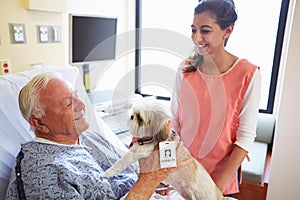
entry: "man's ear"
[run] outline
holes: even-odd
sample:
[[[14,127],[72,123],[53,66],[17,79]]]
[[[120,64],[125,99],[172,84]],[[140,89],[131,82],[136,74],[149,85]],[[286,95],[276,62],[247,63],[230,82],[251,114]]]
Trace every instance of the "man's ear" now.
[[[44,124],[42,123],[41,119],[37,118],[36,117],[32,115],[31,117],[30,115],[29,122],[31,126],[32,126],[40,132],[44,133],[48,133],[49,132],[49,128]]]

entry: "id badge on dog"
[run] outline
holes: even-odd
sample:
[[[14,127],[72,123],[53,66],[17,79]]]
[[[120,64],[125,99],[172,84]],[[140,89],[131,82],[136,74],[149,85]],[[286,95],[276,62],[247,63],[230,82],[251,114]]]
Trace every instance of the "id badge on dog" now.
[[[176,167],[176,145],[175,141],[167,141],[163,142],[160,142],[159,145],[159,150],[160,164],[160,168],[165,168]]]

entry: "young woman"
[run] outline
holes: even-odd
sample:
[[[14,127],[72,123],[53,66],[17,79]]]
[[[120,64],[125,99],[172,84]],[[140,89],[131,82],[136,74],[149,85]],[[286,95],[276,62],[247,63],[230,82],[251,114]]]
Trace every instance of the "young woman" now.
[[[195,45],[195,52],[183,64],[179,69],[178,75],[175,82],[174,93],[172,99],[171,108],[173,116],[173,127],[180,135],[182,140],[191,153],[207,170],[221,191],[226,195],[233,194],[239,192],[240,168],[242,162],[250,149],[256,135],[256,127],[260,93],[261,78],[258,67],[248,61],[230,53],[225,48],[226,43],[234,28],[234,24],[237,18],[234,2],[231,0],[202,0],[195,9],[193,22],[191,26],[192,32],[192,39]]]

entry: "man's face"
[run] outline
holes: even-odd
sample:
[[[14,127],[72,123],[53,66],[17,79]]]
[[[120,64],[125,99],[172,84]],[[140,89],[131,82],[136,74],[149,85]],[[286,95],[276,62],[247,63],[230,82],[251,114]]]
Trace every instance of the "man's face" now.
[[[52,79],[54,80],[50,80],[45,90],[42,91],[40,95],[40,101],[45,107],[45,113],[43,117],[40,118],[41,122],[47,126],[49,130],[47,137],[50,137],[50,139],[54,139],[55,141],[65,143],[63,140],[71,140],[78,139],[78,136],[89,127],[89,125],[84,116],[85,110],[85,106],[82,101],[79,100],[73,90],[68,84],[61,80],[57,79]]]

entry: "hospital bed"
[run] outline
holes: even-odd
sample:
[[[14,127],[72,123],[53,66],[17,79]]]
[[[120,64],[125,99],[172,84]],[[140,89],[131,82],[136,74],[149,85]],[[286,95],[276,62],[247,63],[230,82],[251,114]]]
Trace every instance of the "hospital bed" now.
[[[86,105],[86,117],[90,124],[89,129],[100,133],[115,146],[117,152],[122,155],[128,151],[126,147],[101,118],[96,117],[93,105],[90,103],[89,98],[84,88],[81,73],[78,68],[70,66],[63,66],[39,65],[25,71],[20,72],[7,75],[0,75],[0,141],[1,139],[0,148],[0,200],[4,199],[11,171],[15,161],[15,158],[20,149],[20,144],[30,140],[34,137],[34,134],[30,128],[30,126],[26,120],[21,116],[18,105],[18,94],[21,88],[31,79],[38,74],[49,71],[56,71],[62,74],[64,78],[74,85],[76,91],[79,97]],[[154,199],[181,199],[176,192],[170,194],[170,196],[166,197],[159,196],[155,194],[153,196]]]

